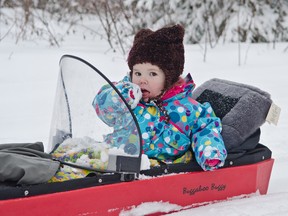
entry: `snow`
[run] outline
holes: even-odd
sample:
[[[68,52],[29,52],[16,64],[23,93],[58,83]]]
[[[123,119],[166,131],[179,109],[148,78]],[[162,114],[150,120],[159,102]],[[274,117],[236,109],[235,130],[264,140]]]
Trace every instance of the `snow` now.
[[[266,123],[262,126],[261,143],[265,144],[272,150],[275,161],[267,195],[252,194],[249,198],[236,197],[225,202],[219,202],[191,209],[187,207],[182,208],[172,203],[160,202],[144,203],[128,211],[120,213],[123,215],[142,215],[149,214],[161,209],[178,211],[169,215],[230,215],[236,216],[249,215],[288,215],[288,188],[287,184],[288,180],[288,149],[286,145],[288,137],[288,112],[287,108],[288,100],[286,87],[288,79],[286,74],[288,67],[288,51],[283,51],[288,47],[288,43],[277,43],[274,49],[272,44],[241,44],[241,57],[238,56],[238,44],[219,45],[213,49],[208,49],[205,63],[203,60],[204,56],[203,49],[198,45],[185,45],[186,52],[185,73],[191,72],[195,82],[198,86],[207,80],[215,77],[253,85],[270,93],[275,104],[283,109],[277,126]],[[119,80],[127,73],[128,69],[125,58],[116,52],[108,52],[109,48],[106,42],[102,40],[86,40],[70,36],[60,48],[47,47],[44,42],[20,42],[16,44],[10,38],[0,41],[0,143],[25,142],[31,142],[42,141],[46,146],[48,142],[58,74],[59,68],[58,64],[62,55],[69,54],[81,57],[94,65],[112,80]]]

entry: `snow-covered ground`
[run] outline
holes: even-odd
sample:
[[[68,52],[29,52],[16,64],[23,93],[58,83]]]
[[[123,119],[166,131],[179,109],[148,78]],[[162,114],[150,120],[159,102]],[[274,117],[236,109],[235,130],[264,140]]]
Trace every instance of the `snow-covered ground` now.
[[[262,127],[261,143],[265,144],[272,150],[275,161],[269,187],[268,194],[263,196],[257,195],[243,199],[236,199],[178,212],[170,215],[232,215],[236,216],[249,215],[288,215],[288,150],[287,146],[288,134],[288,104],[287,89],[288,51],[284,52],[287,47],[288,43],[282,43],[273,48],[272,44],[241,44],[241,66],[238,65],[238,44],[219,45],[214,49],[208,51],[205,63],[203,60],[203,50],[197,45],[185,45],[186,52],[185,73],[191,72],[195,82],[199,85],[208,79],[216,77],[253,85],[258,87],[270,93],[274,102],[283,109],[277,126],[265,123]],[[40,42],[21,42],[16,45],[13,41],[8,38],[0,42],[0,143],[43,141],[47,146],[59,68],[58,62],[63,54],[70,54],[78,56],[93,64],[112,80],[118,80],[124,76],[128,70],[125,58],[119,54],[110,52],[106,42],[101,40],[85,41],[80,38],[75,37],[66,40],[61,48],[51,48]],[[173,203],[146,203],[127,212],[123,212],[122,215],[145,215],[156,209],[174,208]]]

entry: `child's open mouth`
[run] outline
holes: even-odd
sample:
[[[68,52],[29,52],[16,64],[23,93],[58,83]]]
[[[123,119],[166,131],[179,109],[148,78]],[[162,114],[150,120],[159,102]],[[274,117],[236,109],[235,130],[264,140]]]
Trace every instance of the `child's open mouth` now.
[[[142,94],[142,98],[148,98],[150,94],[150,92],[149,91],[145,89],[141,89]]]

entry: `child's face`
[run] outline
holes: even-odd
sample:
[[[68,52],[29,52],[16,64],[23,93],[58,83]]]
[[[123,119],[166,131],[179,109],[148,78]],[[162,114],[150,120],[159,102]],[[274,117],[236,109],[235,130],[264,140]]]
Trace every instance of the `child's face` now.
[[[165,80],[165,75],[163,71],[157,66],[149,63],[144,63],[140,64],[137,64],[133,66],[132,77],[132,82],[140,86],[142,93],[142,97],[145,102],[146,102],[150,99],[159,96],[164,88]]]

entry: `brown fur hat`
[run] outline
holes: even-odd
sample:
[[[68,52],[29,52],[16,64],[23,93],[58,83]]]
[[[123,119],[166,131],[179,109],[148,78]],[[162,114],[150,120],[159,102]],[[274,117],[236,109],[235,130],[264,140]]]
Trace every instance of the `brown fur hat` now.
[[[164,88],[166,90],[171,87],[174,83],[178,81],[179,77],[183,72],[184,64],[184,47],[183,43],[184,33],[184,28],[180,25],[173,25],[175,26],[165,27],[155,31],[148,29],[143,29],[138,32],[135,36],[133,45],[130,51],[127,59],[129,67],[132,73],[133,65],[140,63],[150,63],[159,67],[165,74],[165,79],[166,79]]]

